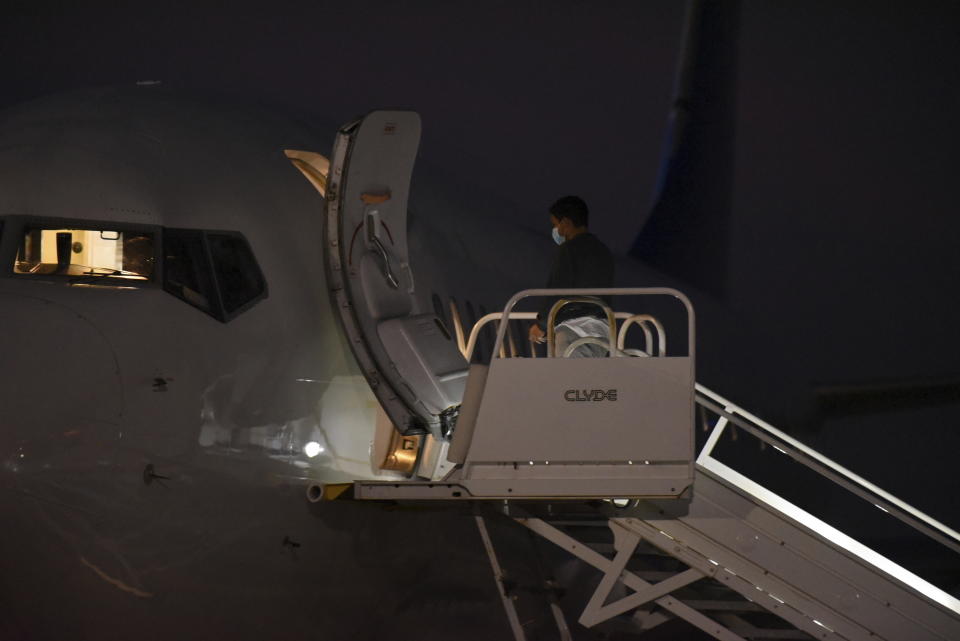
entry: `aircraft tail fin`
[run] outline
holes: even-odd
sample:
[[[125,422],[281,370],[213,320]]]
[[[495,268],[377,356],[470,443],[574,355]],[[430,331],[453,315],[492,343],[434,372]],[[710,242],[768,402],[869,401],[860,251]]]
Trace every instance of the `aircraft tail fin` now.
[[[650,212],[630,251],[631,256],[715,295],[722,295],[726,278],[728,233],[732,196],[736,106],[737,42],[739,27],[739,0],[692,0],[688,6],[683,43],[657,184]]]

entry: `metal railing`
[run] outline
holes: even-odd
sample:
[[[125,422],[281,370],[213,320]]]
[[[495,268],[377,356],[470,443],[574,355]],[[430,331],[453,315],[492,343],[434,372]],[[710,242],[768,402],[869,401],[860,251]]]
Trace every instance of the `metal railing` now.
[[[703,386],[695,384],[695,403],[719,416],[696,461],[698,466],[726,479],[742,490],[825,536],[845,549],[956,612],[960,613],[960,601],[933,585],[763,487],[755,481],[734,470],[712,456],[713,451],[727,426],[733,424],[801,464],[955,552],[960,553],[960,533],[906,503],[832,460],[739,407]]]
[[[478,340],[480,330],[492,321],[501,321],[504,315],[501,311],[484,315],[478,319],[471,330],[470,334],[463,351],[464,356],[469,363],[471,359]],[[531,312],[511,312],[509,315],[509,320],[533,320],[537,318],[537,313]],[[506,357],[506,349],[503,342],[500,342],[499,347],[501,357]],[[536,354],[531,344],[531,354],[536,358]]]
[[[614,313],[610,307],[598,299],[590,297],[562,298],[553,304],[548,314],[546,322],[547,332],[547,357],[556,357],[556,318],[562,308],[571,304],[589,304],[600,308],[606,317],[609,335],[609,342],[606,347],[610,356],[617,356],[622,354],[616,354],[613,348],[616,341],[616,321]],[[564,356],[572,353],[572,349],[566,349]],[[603,344],[597,341],[598,344]]]
[[[588,340],[593,337],[585,337],[571,343],[562,356],[567,357],[577,347],[588,342],[594,342],[608,349],[612,356],[653,356],[655,343],[657,356],[665,356],[667,348],[666,331],[661,322],[649,314],[636,314],[629,312],[615,312],[595,299],[585,298],[574,298],[559,300],[552,308],[548,317],[547,350],[548,357],[554,355],[555,337],[554,320],[559,309],[566,304],[585,302],[603,307],[611,326],[610,343]],[[497,339],[493,354],[503,358],[507,357],[505,337],[511,340],[511,356],[516,356],[511,334],[508,329],[502,330],[500,321],[506,316],[510,320],[535,320],[538,313],[511,311],[517,302],[524,297],[565,294],[608,295],[658,294],[678,297],[686,307],[689,315],[689,344],[692,357],[693,345],[693,314],[689,302],[680,292],[666,288],[650,288],[646,289],[609,289],[560,291],[556,290],[525,290],[514,296],[503,311],[487,314],[477,320],[471,329],[468,339],[464,342],[458,326],[458,343],[465,358],[469,362],[473,355],[482,329],[491,322],[497,321]],[[634,326],[640,327],[644,336],[644,351],[625,348],[628,330]],[[537,358],[535,344],[531,340],[530,345],[531,357]],[[618,331],[615,321],[623,321]]]
[[[639,326],[643,330],[645,338],[646,354],[652,356],[652,350],[653,340],[651,332],[647,325],[649,323],[653,327],[657,334],[658,338],[658,356],[666,356],[666,332],[663,326],[655,317],[645,314],[635,314],[626,318],[619,331],[617,342],[617,349],[623,351],[625,348],[625,341],[628,329],[635,324]]]

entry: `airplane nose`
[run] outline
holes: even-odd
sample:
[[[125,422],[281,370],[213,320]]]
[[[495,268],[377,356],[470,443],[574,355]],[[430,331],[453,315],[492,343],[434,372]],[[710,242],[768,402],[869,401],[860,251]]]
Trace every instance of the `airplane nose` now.
[[[6,383],[0,389],[0,469],[14,473],[72,471],[98,466],[111,461],[121,431],[122,405],[121,383],[115,354],[101,332],[83,315],[59,303],[39,298],[0,293],[0,352],[3,356]]]

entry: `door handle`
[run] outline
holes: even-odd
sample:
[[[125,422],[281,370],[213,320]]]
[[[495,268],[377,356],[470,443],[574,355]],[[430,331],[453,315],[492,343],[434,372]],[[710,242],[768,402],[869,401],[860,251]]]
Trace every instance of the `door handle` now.
[[[378,254],[382,262],[383,266],[384,275],[388,284],[394,289],[399,289],[399,282],[393,273],[391,268],[387,251],[378,237],[372,236],[371,238],[372,246],[376,254]]]

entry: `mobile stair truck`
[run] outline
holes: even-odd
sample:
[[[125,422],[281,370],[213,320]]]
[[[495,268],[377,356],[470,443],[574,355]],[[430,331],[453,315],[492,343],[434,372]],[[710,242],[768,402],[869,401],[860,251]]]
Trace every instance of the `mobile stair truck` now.
[[[588,627],[632,611],[641,630],[678,617],[721,641],[748,639],[960,640],[960,600],[716,459],[713,453],[725,431],[740,430],[958,554],[960,535],[695,382],[694,312],[686,296],[671,289],[604,289],[600,290],[525,290],[512,297],[502,313],[482,317],[472,330],[467,347],[468,362],[484,324],[495,321],[498,331],[489,364],[471,364],[455,430],[445,454],[448,471],[441,478],[404,481],[356,481],[351,491],[358,500],[453,503],[463,501],[485,502],[603,573],[579,619]],[[548,318],[547,358],[521,358],[503,348],[511,321],[535,316],[513,310],[523,298],[560,295]],[[613,310],[601,298],[674,296],[687,312],[686,351],[668,355],[664,325],[650,314]],[[554,319],[563,305],[588,302],[599,305],[608,322],[609,336],[580,338],[557,355]],[[613,549],[606,555],[570,534],[563,516],[587,505],[613,534]],[[685,568],[653,582],[626,566],[643,547],[674,558]],[[511,596],[499,585],[515,639],[526,639]],[[690,588],[709,582],[735,598],[690,598]],[[697,417],[708,422],[711,431],[698,455],[693,449]],[[605,358],[570,358],[585,342],[601,345]],[[503,576],[482,518],[476,518],[496,576]],[[633,326],[643,331],[643,349],[628,347],[627,333]],[[572,638],[561,611],[552,605],[561,639]],[[618,582],[627,588],[627,596],[607,602]]]

